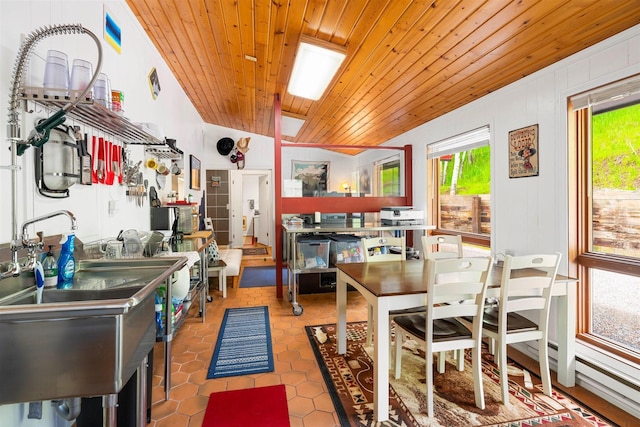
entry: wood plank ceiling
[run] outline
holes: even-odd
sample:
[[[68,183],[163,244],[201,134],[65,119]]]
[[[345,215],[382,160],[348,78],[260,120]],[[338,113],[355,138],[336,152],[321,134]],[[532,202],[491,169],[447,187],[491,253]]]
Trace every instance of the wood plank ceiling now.
[[[286,141],[336,145],[377,145],[607,38],[640,22],[639,0],[212,0],[127,0],[128,4],[166,61],[205,122],[267,136],[274,136],[274,94],[280,94],[283,113],[306,118],[306,123],[296,137],[284,137]],[[320,100],[312,101],[289,95],[286,89],[299,39],[302,34],[347,47],[347,57],[338,74]]]

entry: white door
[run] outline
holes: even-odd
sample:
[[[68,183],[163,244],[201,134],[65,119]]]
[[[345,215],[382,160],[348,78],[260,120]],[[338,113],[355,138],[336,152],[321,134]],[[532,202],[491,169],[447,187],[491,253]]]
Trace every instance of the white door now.
[[[271,209],[273,202],[271,195],[270,180],[271,182],[269,175],[264,174],[259,177],[259,207],[260,215],[258,219],[259,223],[257,237],[258,242],[267,246],[272,246],[270,239]]]
[[[242,248],[243,244],[243,204],[245,200],[243,194],[243,175],[255,175],[259,176],[259,200],[258,208],[260,212],[258,230],[260,234],[258,237],[259,242],[268,246],[273,246],[273,217],[274,203],[271,186],[271,170],[230,170],[229,180],[230,178],[229,192],[230,203],[229,216],[230,223],[229,238],[230,246],[236,248]]]
[[[243,189],[243,170],[230,170],[230,174],[229,197],[230,201],[229,218],[229,243],[232,248],[242,248],[243,244]]]

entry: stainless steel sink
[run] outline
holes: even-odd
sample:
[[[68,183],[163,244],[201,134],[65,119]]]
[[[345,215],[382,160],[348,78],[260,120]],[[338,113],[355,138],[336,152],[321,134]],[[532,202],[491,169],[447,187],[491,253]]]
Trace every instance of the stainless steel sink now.
[[[35,292],[32,275],[0,280],[0,375],[3,385],[0,389],[0,404],[79,397],[97,396],[118,393],[153,347],[156,335],[154,294],[157,287],[186,264],[186,258],[159,257],[109,260],[82,260],[78,262],[73,289],[44,289],[42,304],[35,304]]]
[[[137,286],[129,286],[122,288],[114,288],[98,290],[88,289],[83,289],[75,290],[71,289],[57,290],[49,290],[43,293],[41,304],[58,303],[67,303],[92,301],[131,298],[139,291],[143,289],[143,286]],[[28,293],[19,295],[12,298],[8,298],[3,305],[15,305],[36,304],[36,291],[29,291]]]

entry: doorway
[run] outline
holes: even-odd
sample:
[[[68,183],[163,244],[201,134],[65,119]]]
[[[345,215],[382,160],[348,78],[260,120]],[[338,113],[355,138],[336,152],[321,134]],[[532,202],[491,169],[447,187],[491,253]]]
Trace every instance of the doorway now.
[[[229,176],[230,183],[229,236],[229,243],[231,247],[242,248],[245,238],[251,236],[252,241],[272,248],[274,235],[272,218],[274,206],[273,193],[271,182],[272,170],[231,170]]]

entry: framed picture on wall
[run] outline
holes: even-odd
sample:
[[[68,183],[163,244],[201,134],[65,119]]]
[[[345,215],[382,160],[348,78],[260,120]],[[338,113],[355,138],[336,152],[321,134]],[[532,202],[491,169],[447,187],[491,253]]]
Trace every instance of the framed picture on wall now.
[[[515,178],[537,176],[539,175],[538,128],[538,124],[515,130],[509,132],[509,178]]]
[[[369,169],[365,168],[360,171],[360,172],[358,180],[359,184],[359,193],[364,194],[370,194],[371,192],[371,179],[369,173]]]
[[[304,161],[292,160],[292,179],[298,180],[302,182],[302,192],[303,197],[312,197],[326,194],[328,187],[330,161]]]
[[[190,154],[190,189],[197,190],[201,189],[200,179],[201,169],[201,164],[199,160],[194,156]]]
[[[161,90],[157,71],[155,67],[153,67],[150,72],[148,76],[148,81],[153,99],[155,100],[158,96]]]

